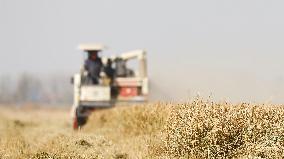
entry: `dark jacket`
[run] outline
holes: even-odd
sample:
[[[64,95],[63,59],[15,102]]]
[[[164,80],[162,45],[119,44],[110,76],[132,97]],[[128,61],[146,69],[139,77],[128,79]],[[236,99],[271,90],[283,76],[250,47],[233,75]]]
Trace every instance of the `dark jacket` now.
[[[100,73],[103,66],[101,59],[102,58],[96,58],[96,60],[87,59],[85,62],[85,66],[84,64],[85,70],[89,71],[88,72],[88,77],[92,79],[93,84],[98,84],[99,79],[100,77]]]

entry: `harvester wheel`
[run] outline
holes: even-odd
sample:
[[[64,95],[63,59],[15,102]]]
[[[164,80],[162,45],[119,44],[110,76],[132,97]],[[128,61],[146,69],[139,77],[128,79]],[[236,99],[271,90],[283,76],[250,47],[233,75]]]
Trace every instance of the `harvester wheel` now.
[[[80,115],[80,114],[84,113],[85,110],[83,109],[78,109],[77,107],[75,118],[74,116],[73,123],[73,129],[76,130],[77,130],[81,127],[86,124],[87,120],[87,117]]]
[[[75,117],[73,121],[73,128],[74,130],[78,130],[80,128],[84,125],[85,125],[85,124],[87,121],[87,117]]]

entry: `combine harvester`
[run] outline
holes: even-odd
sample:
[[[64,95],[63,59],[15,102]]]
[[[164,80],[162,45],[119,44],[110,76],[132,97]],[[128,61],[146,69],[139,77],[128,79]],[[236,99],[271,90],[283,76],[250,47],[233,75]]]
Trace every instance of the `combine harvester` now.
[[[117,56],[103,57],[101,59],[102,65],[99,76],[98,80],[94,83],[90,83],[88,79],[90,76],[90,70],[87,70],[85,64],[81,69],[80,73],[75,74],[72,78],[72,83],[74,87],[74,102],[71,110],[71,114],[73,121],[73,128],[78,129],[86,123],[91,112],[98,109],[104,109],[113,107],[122,103],[129,103],[146,102],[148,97],[148,85],[146,54],[145,50],[136,50],[125,53],[123,53]],[[102,51],[106,48],[102,45],[96,44],[86,44],[84,45],[79,45],[79,49],[88,54],[89,55],[93,52],[97,53]],[[129,67],[129,62],[134,60],[138,60],[138,66],[137,70],[131,69]],[[105,71],[107,67],[111,70],[112,74],[111,76],[108,76],[109,72]]]

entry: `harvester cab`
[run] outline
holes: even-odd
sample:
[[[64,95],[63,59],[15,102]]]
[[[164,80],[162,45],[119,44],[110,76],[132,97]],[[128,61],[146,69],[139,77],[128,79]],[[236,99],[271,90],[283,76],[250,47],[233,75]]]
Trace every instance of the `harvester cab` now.
[[[76,74],[72,77],[72,81],[74,89],[74,94],[73,105],[71,111],[73,122],[73,128],[77,129],[84,125],[92,111],[99,109],[110,108],[116,105],[119,105],[123,103],[140,102],[146,102],[148,95],[148,83],[146,53],[144,50],[136,50],[108,57],[98,57],[98,52],[103,51],[106,47],[99,44],[85,44],[83,45],[79,45],[79,49],[87,53],[88,55],[88,59],[86,59],[85,63],[80,72]],[[94,65],[94,69],[88,69],[87,64]],[[134,70],[134,65],[128,65],[134,63],[130,61],[135,61],[137,65]],[[98,70],[99,67],[99,73],[94,73],[94,70]],[[95,60],[89,58],[93,58],[93,53],[95,53]],[[93,74],[98,75],[94,77],[91,75]]]

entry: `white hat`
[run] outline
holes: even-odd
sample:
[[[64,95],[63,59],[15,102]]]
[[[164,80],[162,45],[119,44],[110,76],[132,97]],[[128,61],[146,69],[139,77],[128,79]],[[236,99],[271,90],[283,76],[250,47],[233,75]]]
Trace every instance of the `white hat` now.
[[[102,44],[81,44],[77,47],[81,50],[86,51],[101,51],[106,49],[107,47]]]

